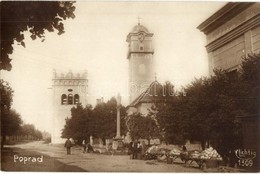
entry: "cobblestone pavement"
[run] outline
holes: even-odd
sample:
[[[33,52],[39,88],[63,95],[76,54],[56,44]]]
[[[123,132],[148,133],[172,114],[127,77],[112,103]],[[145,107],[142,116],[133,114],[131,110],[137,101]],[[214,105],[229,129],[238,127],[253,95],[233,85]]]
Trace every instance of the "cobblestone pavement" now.
[[[81,147],[72,147],[72,155],[66,155],[66,149],[61,145],[51,145],[45,144],[41,141],[37,141],[24,144],[15,145],[10,147],[15,147],[23,149],[26,151],[34,151],[43,154],[43,159],[45,155],[59,161],[64,164],[78,167],[86,171],[93,172],[204,172],[198,168],[196,164],[189,167],[185,167],[181,161],[177,161],[176,160],[177,164],[167,164],[163,162],[159,162],[155,160],[150,160],[146,161],[142,160],[130,160],[129,156],[121,155],[109,155],[90,153],[84,154]]]

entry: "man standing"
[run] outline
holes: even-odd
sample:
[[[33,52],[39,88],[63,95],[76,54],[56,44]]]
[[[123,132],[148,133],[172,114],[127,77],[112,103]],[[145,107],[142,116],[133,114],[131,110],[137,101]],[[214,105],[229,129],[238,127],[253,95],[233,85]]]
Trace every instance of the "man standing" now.
[[[133,144],[133,159],[137,159],[138,148],[138,144],[136,139]]]
[[[83,148],[83,153],[86,153],[87,145],[87,141],[84,139],[82,143],[84,150]]]
[[[68,148],[67,149],[67,155],[71,154],[71,151],[72,143],[69,138],[68,138],[65,143],[64,147]]]

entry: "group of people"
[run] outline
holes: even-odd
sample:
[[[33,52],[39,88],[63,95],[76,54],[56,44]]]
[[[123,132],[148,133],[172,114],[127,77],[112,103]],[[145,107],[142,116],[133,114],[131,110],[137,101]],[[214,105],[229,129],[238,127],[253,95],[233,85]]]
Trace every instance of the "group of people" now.
[[[130,154],[130,159],[142,159],[142,158],[144,154],[144,148],[143,144],[139,141],[135,140],[133,143],[132,140],[129,144],[128,151],[129,156]]]
[[[82,143],[83,147],[83,153],[87,153],[85,152],[89,153],[94,151],[92,146],[85,140],[84,139]],[[67,150],[67,155],[70,155],[71,153],[71,148],[73,145],[72,141],[69,137],[66,141],[64,146]]]
[[[84,139],[82,143],[83,147],[83,153],[87,153],[85,152],[89,153],[94,151],[92,146],[89,144],[91,143],[89,143],[85,140]]]

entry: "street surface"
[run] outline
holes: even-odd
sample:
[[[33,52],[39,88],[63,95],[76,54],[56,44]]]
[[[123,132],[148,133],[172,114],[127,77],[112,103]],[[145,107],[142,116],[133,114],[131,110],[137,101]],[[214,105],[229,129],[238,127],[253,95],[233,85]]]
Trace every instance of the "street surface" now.
[[[62,171],[71,171],[75,170],[77,171],[100,172],[202,172],[202,170],[198,169],[197,165],[187,167],[186,168],[182,162],[177,160],[175,164],[167,164],[164,162],[159,162],[155,160],[146,160],[148,161],[140,160],[130,160],[129,156],[123,155],[110,155],[91,153],[82,154],[82,147],[72,147],[72,155],[66,155],[66,149],[61,145],[51,145],[45,144],[41,141],[37,141],[24,144],[20,144],[6,147],[17,149],[21,149],[19,151],[19,156],[33,156],[34,154],[38,157],[41,153],[43,156],[43,163],[25,163],[27,164],[20,163],[19,168],[24,165],[30,172],[30,168],[35,169],[32,171],[37,171],[37,167],[41,168],[41,165],[46,165],[46,160],[50,161],[50,159],[53,160],[58,161],[57,165],[61,166]],[[10,157],[8,161],[14,168],[18,163],[13,161],[15,160]],[[60,169],[55,169],[51,170],[51,165],[48,171],[54,171]],[[44,172],[44,168],[40,170]]]

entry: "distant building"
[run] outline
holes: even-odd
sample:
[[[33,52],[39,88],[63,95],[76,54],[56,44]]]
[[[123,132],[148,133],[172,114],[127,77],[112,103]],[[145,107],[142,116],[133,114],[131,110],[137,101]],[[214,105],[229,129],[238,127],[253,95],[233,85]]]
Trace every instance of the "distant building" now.
[[[102,96],[100,99],[96,99],[96,105],[98,105],[104,103],[103,98]]]
[[[168,85],[162,85],[157,81],[155,79],[155,81],[151,83],[149,87],[142,93],[131,103],[128,105],[127,114],[130,115],[134,113],[140,113],[145,116],[145,115],[149,114],[150,109],[155,106],[156,103],[168,103],[172,101],[173,100],[174,92],[174,87],[169,83],[166,84]]]
[[[139,23],[132,30],[128,35],[126,41],[129,43],[128,48],[127,58],[129,62],[129,103],[130,103],[138,97],[141,93],[147,89],[152,82],[153,82],[155,73],[154,68],[154,60],[153,56],[154,52],[152,40],[153,34],[148,31],[148,29]]]
[[[207,43],[206,47],[208,54],[209,72],[213,75],[213,69],[219,68],[233,72],[237,71],[242,61],[242,56],[252,53],[259,53],[260,51],[260,3],[248,2],[230,2],[223,7],[199,25],[197,28],[205,34],[207,39]]]
[[[164,86],[159,83],[156,79],[155,71],[154,66],[154,56],[153,58],[154,51],[152,39],[154,33],[150,33],[146,27],[138,23],[127,36],[127,42],[129,43],[128,48],[127,58],[129,61],[129,104],[127,110],[128,115],[138,112],[144,115],[148,114],[150,108],[157,102],[165,102],[166,98],[166,95],[164,90]]]
[[[53,92],[53,128],[51,138],[51,140],[53,144],[64,143],[64,139],[61,138],[62,129],[64,128],[66,118],[70,118],[71,114],[71,108],[76,105],[80,103],[84,106],[86,106],[87,102],[87,74],[86,72],[82,74],[73,74],[72,72],[68,72],[66,75],[62,74],[57,74],[55,70],[53,73],[53,84],[52,88]]]

